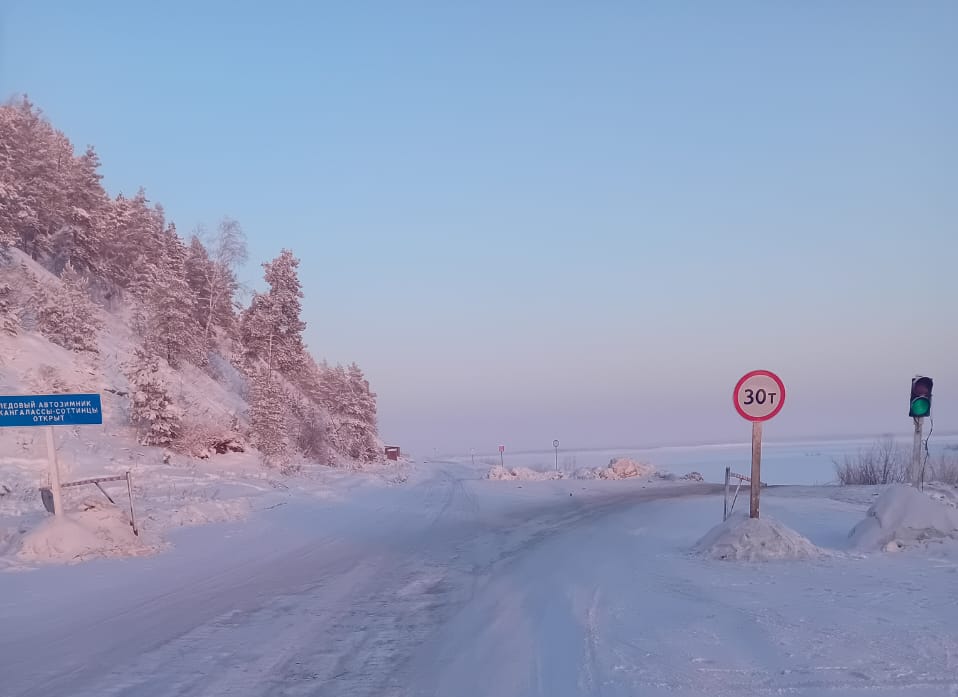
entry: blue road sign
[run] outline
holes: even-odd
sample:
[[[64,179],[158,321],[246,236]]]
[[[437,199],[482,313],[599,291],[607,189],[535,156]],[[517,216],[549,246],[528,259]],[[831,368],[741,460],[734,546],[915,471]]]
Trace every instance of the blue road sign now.
[[[100,394],[60,394],[58,395],[34,395],[0,396],[0,427],[62,426],[103,424],[101,400]]]

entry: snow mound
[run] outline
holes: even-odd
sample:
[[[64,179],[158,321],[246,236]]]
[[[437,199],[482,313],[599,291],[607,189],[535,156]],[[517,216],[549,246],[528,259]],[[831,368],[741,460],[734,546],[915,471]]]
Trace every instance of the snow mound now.
[[[524,467],[505,467],[501,465],[494,465],[487,474],[487,479],[507,481],[544,481],[570,478],[580,480],[592,480],[596,479],[611,480],[617,480],[651,476],[656,471],[653,466],[631,460],[627,458],[614,458],[607,467],[589,468],[580,468],[570,475],[562,472],[548,471],[539,471]]]
[[[932,498],[914,488],[897,484],[885,490],[868,510],[865,519],[858,523],[849,534],[851,547],[864,551],[886,550],[895,551],[908,545],[933,540],[941,540],[949,538],[958,538],[958,510]]]
[[[699,554],[708,558],[725,560],[758,561],[812,559],[821,556],[825,553],[803,536],[774,519],[766,517],[753,519],[744,514],[737,514],[716,526],[697,542],[694,549]]]
[[[607,467],[579,469],[573,474],[573,478],[586,480],[593,479],[616,480],[652,476],[655,472],[655,468],[651,465],[634,461],[628,458],[613,458]]]
[[[99,502],[85,504],[84,510],[67,513],[59,517],[50,516],[37,526],[22,536],[17,558],[23,561],[41,561],[76,562],[98,557],[140,556],[154,553],[157,547],[134,535],[127,513],[116,506]]]
[[[501,465],[495,465],[488,471],[487,478],[491,480],[508,481],[541,481],[561,479],[563,474],[555,472],[542,472],[523,467],[518,467],[508,468]]]

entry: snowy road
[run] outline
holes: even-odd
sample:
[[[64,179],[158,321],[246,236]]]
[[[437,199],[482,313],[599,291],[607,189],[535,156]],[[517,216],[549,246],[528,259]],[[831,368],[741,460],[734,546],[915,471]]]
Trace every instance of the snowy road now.
[[[687,547],[721,516],[713,485],[644,485],[637,482],[541,482],[524,484],[481,481],[468,468],[445,464],[402,487],[364,490],[335,505],[294,499],[242,523],[184,532],[174,551],[151,559],[98,561],[79,566],[5,575],[0,579],[0,694],[11,697],[390,695],[468,696],[845,694],[958,695],[958,607],[955,600],[958,564],[951,558],[832,559],[808,564],[737,565],[689,557]],[[769,508],[822,545],[838,544],[835,521],[846,530],[861,517],[862,506],[831,500],[769,495]]]

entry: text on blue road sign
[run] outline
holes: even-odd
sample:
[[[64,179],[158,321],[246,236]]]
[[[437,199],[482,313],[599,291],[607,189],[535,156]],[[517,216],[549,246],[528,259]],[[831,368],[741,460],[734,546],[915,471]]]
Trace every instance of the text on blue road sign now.
[[[59,395],[0,395],[0,427],[15,427],[73,425],[94,425],[103,423],[100,394],[61,394]]]

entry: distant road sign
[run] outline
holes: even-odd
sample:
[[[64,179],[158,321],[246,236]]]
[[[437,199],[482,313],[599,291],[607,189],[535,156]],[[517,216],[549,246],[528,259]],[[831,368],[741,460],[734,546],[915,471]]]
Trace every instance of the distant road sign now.
[[[558,439],[553,440],[553,444],[554,448],[558,448],[559,447],[559,443]]]
[[[0,427],[66,426],[103,424],[101,398],[100,394],[60,394],[58,395],[8,395],[0,396]]]
[[[499,450],[500,454],[504,453],[505,447],[504,445],[499,445]]]
[[[760,422],[768,420],[776,416],[781,410],[785,401],[785,386],[781,379],[772,372],[765,370],[756,370],[748,373],[741,378],[736,385],[733,394],[733,399],[736,410],[744,419],[754,422]]]

